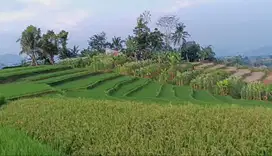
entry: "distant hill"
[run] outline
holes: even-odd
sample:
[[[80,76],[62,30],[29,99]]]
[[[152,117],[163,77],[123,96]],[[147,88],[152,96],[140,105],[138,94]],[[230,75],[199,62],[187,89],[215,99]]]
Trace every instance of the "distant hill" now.
[[[267,56],[272,55],[272,46],[265,46],[255,49],[243,52],[241,54],[245,56]]]
[[[1,55],[0,53],[0,68],[6,66],[10,66],[15,65],[21,63],[21,62],[23,58],[21,56],[13,54],[5,54]]]

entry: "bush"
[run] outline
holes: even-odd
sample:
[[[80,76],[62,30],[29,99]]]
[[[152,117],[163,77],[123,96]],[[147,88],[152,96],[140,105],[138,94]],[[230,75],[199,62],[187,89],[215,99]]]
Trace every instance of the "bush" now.
[[[6,103],[6,100],[4,96],[2,95],[0,95],[0,106]]]

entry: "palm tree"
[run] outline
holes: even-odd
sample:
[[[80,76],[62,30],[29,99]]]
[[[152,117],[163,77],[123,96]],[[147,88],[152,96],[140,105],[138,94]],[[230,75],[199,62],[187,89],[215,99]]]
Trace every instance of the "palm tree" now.
[[[74,47],[69,49],[69,54],[70,56],[68,57],[76,57],[78,55],[79,51],[80,51],[79,46],[72,46]]]
[[[32,62],[32,65],[37,66],[37,59],[36,59],[41,51],[40,46],[41,35],[41,31],[40,28],[36,28],[35,26],[29,25],[22,33],[21,38],[20,38],[16,41],[21,43],[20,44],[22,50],[20,52],[20,56],[21,54],[25,54],[27,55],[31,58]]]
[[[112,42],[111,46],[113,49],[118,51],[122,49],[123,47],[123,45],[122,45],[125,41],[120,38],[122,37],[115,37],[115,35],[112,39]]]
[[[172,33],[172,41],[174,42],[174,46],[179,45],[180,45],[180,44],[182,40],[182,44],[185,44],[186,42],[186,38],[190,37],[190,34],[186,31],[185,30],[186,26],[182,23],[178,23],[176,26],[176,29],[174,33]]]

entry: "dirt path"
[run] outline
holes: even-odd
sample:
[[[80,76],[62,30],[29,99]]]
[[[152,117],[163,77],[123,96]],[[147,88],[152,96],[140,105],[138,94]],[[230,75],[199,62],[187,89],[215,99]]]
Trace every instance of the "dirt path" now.
[[[265,73],[263,72],[252,72],[250,76],[247,76],[244,80],[244,81],[249,83],[250,82],[260,81],[265,75]]]
[[[263,83],[269,85],[267,84],[272,84],[272,72],[270,73],[269,73],[267,77],[263,80]]]
[[[236,72],[237,70],[237,68],[235,67],[226,67],[225,71],[230,72]]]
[[[207,69],[207,71],[210,71],[223,68],[227,66],[220,64],[217,65],[213,66]]]
[[[202,69],[206,67],[214,65],[214,63],[205,63],[201,64],[195,67],[195,69]]]
[[[231,76],[234,77],[241,77],[247,74],[250,74],[251,72],[251,70],[247,69],[239,69]]]

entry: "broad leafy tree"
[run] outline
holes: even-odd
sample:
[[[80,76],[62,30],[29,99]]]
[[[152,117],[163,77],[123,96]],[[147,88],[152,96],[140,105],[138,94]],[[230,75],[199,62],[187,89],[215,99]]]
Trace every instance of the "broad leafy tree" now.
[[[212,48],[210,44],[209,46],[200,48],[202,49],[200,53],[200,56],[201,60],[205,60],[214,61],[215,59],[215,53]]]
[[[37,59],[38,56],[41,51],[40,50],[41,36],[41,32],[40,28],[38,28],[32,25],[30,25],[22,32],[21,37],[16,41],[19,42],[20,42],[21,50],[20,54],[25,54],[31,58],[32,64],[32,65],[36,66],[37,64],[38,66]]]
[[[54,58],[54,56],[59,54],[58,41],[58,37],[53,30],[48,30],[46,34],[43,34],[41,41],[41,48],[42,52],[41,57],[45,59],[49,59],[50,63],[53,64],[55,63]]]
[[[138,49],[141,51],[146,50],[148,48],[149,44],[149,39],[150,27],[149,29],[148,24],[150,21],[150,13],[146,11],[147,12],[145,12],[139,16],[137,20],[137,24],[133,31],[135,35],[135,40],[137,41],[138,45]]]
[[[60,48],[60,53],[59,55],[60,59],[64,59],[69,58],[69,51],[67,47],[68,37],[69,33],[63,30],[58,34],[59,43],[61,47]]]
[[[91,51],[96,51],[100,53],[104,53],[108,45],[107,41],[106,34],[105,32],[101,32],[100,34],[92,35],[94,36],[90,37],[89,42],[88,40],[89,48]]]
[[[199,61],[200,57],[199,58],[201,50],[201,49],[200,45],[194,42],[195,41],[192,41],[184,43],[183,47],[181,49],[181,57],[186,59],[188,62],[192,62]]]
[[[153,32],[150,33],[149,38],[150,45],[151,51],[159,51],[163,49],[164,42],[163,39],[164,36],[163,33],[161,33],[156,27]]]

